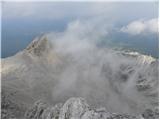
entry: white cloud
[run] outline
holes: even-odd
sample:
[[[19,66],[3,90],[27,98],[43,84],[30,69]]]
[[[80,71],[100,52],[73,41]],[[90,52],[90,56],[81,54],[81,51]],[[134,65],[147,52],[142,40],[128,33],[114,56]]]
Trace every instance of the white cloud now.
[[[96,43],[100,41],[103,37],[108,35],[108,27],[111,27],[107,24],[103,24],[105,23],[100,21],[102,20],[92,20],[94,19],[86,21],[88,20],[82,21],[84,20],[76,20],[68,24],[68,25],[65,31],[59,34],[53,32],[53,33],[48,34],[49,38],[52,38],[54,41],[55,46],[58,46],[58,51],[63,51],[65,52],[78,53],[76,52],[83,49],[84,50],[92,48],[95,44]]]
[[[157,18],[153,18],[155,19],[145,20],[147,21],[141,20],[134,21],[130,23],[126,26],[123,26],[120,30],[120,31],[133,35],[135,35],[149,33],[158,33],[158,20]]]

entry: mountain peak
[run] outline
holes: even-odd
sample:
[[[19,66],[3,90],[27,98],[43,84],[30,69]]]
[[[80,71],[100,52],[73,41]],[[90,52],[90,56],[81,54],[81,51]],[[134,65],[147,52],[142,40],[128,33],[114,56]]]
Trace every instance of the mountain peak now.
[[[48,52],[51,46],[51,43],[50,45],[48,38],[47,40],[47,36],[43,35],[43,36],[38,37],[33,40],[27,47],[26,49],[28,52],[29,53],[34,54],[32,55],[40,56],[44,53]]]

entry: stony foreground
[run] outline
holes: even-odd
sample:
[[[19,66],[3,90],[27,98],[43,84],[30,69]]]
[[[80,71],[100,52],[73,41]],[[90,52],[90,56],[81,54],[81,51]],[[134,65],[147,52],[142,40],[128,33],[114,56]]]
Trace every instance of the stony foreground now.
[[[83,98],[71,98],[64,103],[65,104],[60,103],[55,105],[56,106],[47,106],[47,104],[39,100],[40,101],[35,102],[34,106],[26,112],[25,117],[26,118],[33,119],[129,119],[146,118],[144,119],[153,118],[159,118],[159,115],[158,110],[153,110],[147,109],[143,114],[136,116],[134,116],[126,114],[121,114],[106,112],[108,111],[104,108],[94,109],[89,106]]]

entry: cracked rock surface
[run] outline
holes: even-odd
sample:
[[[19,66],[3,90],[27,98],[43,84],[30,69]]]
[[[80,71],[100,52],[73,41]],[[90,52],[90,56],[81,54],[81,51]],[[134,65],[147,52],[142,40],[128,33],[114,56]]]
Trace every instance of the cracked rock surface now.
[[[122,114],[106,112],[108,111],[104,108],[95,109],[90,107],[87,103],[85,99],[81,98],[71,98],[68,100],[63,104],[60,103],[55,105],[56,106],[50,106],[48,107],[44,102],[40,101],[35,102],[34,106],[27,111],[25,115],[25,118],[34,119],[133,119],[142,118],[146,119],[155,118],[153,119],[159,118],[158,110],[157,109],[155,110],[148,109],[142,114],[135,116],[127,114]]]

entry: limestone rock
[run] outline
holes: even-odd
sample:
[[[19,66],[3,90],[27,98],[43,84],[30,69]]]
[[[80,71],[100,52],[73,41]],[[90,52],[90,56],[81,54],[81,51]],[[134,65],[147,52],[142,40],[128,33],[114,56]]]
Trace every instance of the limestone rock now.
[[[3,90],[1,94],[1,100],[2,98],[1,103],[1,118],[4,119],[8,119],[19,118],[23,118],[26,107],[25,108],[24,104],[20,103],[16,103],[18,102],[14,99],[14,96],[13,98],[14,93],[9,94],[5,91]]]
[[[158,119],[159,117],[159,111],[160,110],[156,109],[151,110],[153,109],[147,109],[142,113],[142,117],[145,119]]]
[[[59,118],[60,110],[62,106],[62,104],[60,103],[58,104],[57,104],[53,107],[49,107],[46,109],[45,110],[42,115],[42,118],[45,119],[58,119]]]
[[[70,98],[63,106],[61,109],[60,116],[61,119],[77,119],[81,118],[81,117],[85,112],[89,110],[89,106],[83,98]]]
[[[32,41],[27,47],[26,50],[30,53],[34,55],[39,56],[43,55],[43,53],[48,52],[51,47],[51,45],[48,40],[46,36],[42,36],[39,38],[37,38]]]
[[[102,108],[94,110],[93,109],[86,112],[85,113],[82,117],[82,119],[105,119],[109,117],[110,117],[110,113],[106,112],[106,109],[105,108]]]
[[[48,106],[43,102],[39,100],[40,101],[35,102],[34,106],[26,112],[25,117],[25,118],[36,119],[129,119],[146,118],[159,118],[159,114],[158,109],[152,110],[149,109],[145,110],[143,114],[140,114],[136,116],[130,115],[126,113],[127,114],[112,113],[108,112],[105,108],[101,108],[97,109],[91,108],[83,98],[71,98],[65,102],[64,105],[61,103],[57,104],[54,106]]]
[[[42,118],[42,115],[45,109],[47,109],[47,105],[43,102],[41,100],[37,100],[39,101],[35,102],[34,106],[26,112],[25,117],[25,118],[32,119],[30,118],[35,119]]]

